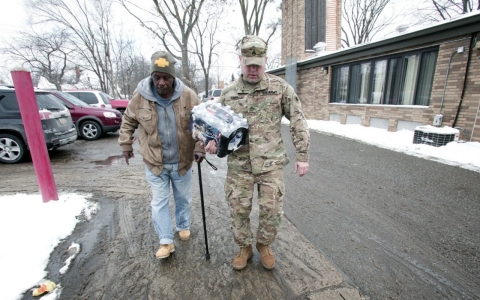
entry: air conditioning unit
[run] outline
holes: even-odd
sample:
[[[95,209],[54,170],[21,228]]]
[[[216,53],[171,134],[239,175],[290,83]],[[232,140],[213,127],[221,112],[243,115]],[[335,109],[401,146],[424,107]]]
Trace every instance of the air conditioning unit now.
[[[437,147],[443,146],[453,141],[458,141],[460,133],[457,129],[450,127],[445,126],[443,127],[439,127],[428,125],[423,126],[418,126],[415,128],[414,135],[413,144],[425,144]]]

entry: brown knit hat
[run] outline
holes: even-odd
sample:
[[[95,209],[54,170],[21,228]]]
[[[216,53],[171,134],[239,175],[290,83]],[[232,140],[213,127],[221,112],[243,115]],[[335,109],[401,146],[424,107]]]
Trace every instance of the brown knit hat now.
[[[166,73],[174,77],[176,77],[176,73],[174,65],[175,65],[176,61],[173,56],[169,53],[165,51],[157,51],[152,55],[151,60],[150,75],[154,72],[159,72]]]

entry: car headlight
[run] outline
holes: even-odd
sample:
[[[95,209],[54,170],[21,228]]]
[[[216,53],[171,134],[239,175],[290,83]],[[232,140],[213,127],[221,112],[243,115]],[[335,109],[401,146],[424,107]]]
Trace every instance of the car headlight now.
[[[111,112],[103,112],[103,115],[107,118],[115,118],[117,117],[115,113]]]

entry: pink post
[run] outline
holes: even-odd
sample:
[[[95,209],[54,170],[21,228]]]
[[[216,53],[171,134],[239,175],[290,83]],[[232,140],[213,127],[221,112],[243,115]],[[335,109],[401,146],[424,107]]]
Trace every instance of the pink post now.
[[[43,200],[43,202],[47,202],[51,200],[58,200],[58,195],[49,158],[39,113],[30,72],[24,69],[13,69],[11,73],[20,110],[25,129],[31,155],[33,163]]]

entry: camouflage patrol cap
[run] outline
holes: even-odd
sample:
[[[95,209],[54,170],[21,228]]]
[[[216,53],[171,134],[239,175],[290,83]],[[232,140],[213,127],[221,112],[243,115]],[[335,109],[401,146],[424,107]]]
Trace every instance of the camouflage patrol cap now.
[[[267,50],[268,47],[266,42],[258,36],[251,35],[247,35],[242,38],[241,45],[241,52],[245,65],[260,65],[260,66],[264,64]]]

